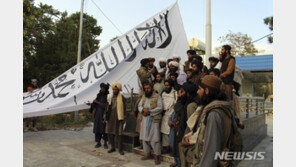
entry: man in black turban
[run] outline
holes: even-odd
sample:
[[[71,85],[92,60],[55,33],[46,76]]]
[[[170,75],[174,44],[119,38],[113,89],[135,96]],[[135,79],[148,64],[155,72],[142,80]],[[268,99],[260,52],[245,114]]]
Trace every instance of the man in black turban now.
[[[104,148],[107,149],[108,149],[108,145],[107,144],[108,138],[106,132],[105,134],[105,130],[106,124],[104,118],[104,112],[107,105],[107,96],[109,93],[109,84],[101,83],[100,86],[100,91],[97,95],[96,99],[92,101],[94,102],[92,104],[88,103],[88,105],[91,105],[89,112],[93,113],[93,109],[95,111],[94,116],[94,121],[93,132],[95,135],[95,140],[97,143],[95,147],[97,148],[101,146],[101,140],[103,137],[104,143]]]

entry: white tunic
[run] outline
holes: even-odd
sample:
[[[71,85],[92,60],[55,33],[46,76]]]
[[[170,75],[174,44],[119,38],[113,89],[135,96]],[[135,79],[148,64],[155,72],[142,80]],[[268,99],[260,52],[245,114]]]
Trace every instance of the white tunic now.
[[[165,112],[162,119],[161,128],[161,133],[168,134],[170,133],[170,128],[168,124],[169,119],[172,114],[174,111],[174,106],[177,100],[177,90],[176,92],[173,88],[170,93],[163,92],[162,97],[163,104]]]
[[[140,139],[144,141],[160,142],[160,123],[151,122],[151,126],[149,134],[149,136],[146,136],[147,130],[146,132],[148,117],[142,116],[141,126],[140,135]],[[162,101],[161,97],[159,95],[157,102],[157,107],[151,110],[150,111],[150,115],[153,116],[158,114],[162,112],[163,108]],[[150,104],[151,98],[148,98],[146,97],[144,108],[150,108]],[[141,114],[143,109],[142,104],[142,99],[138,105],[138,109]]]

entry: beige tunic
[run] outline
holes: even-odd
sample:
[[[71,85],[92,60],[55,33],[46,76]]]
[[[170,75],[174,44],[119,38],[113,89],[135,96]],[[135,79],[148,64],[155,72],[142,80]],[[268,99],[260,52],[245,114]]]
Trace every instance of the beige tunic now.
[[[119,134],[117,135],[122,135],[123,128],[123,124],[122,122],[118,120],[117,109],[117,96],[114,95],[112,98],[112,102],[110,107],[112,107],[110,111],[111,111],[109,120],[108,121],[106,125],[106,133],[111,134],[115,134],[113,135]],[[126,100],[122,100],[124,101],[123,103],[124,105],[125,106],[125,101]],[[124,99],[124,97],[122,98]],[[124,107],[124,109],[126,108]]]

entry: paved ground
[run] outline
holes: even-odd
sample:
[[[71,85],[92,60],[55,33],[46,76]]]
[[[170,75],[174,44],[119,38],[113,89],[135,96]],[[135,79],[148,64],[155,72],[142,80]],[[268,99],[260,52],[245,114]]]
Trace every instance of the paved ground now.
[[[267,130],[267,137],[260,142],[252,151],[253,152],[266,152],[264,160],[251,160],[253,161],[247,160],[241,161],[238,165],[238,167],[272,167],[273,165],[273,116],[272,114],[268,114],[266,118]]]
[[[24,133],[23,146],[24,167],[105,167],[110,166],[114,167],[121,166],[127,167],[154,166],[154,160],[142,161],[140,160],[141,156],[131,153],[125,152],[125,156],[121,156],[118,152],[110,154],[108,154],[106,150],[102,148],[96,149],[93,147],[95,146],[94,137],[92,131],[92,127],[87,127],[80,131],[62,130],[57,130],[34,132],[28,132]],[[253,151],[266,151],[265,160],[261,161],[243,161],[239,163],[238,167],[258,167],[265,166],[267,167],[272,166],[272,143],[272,115],[267,116],[268,132],[268,136],[260,143],[255,147]],[[160,167],[164,166],[168,167],[170,164],[162,162]]]
[[[125,152],[125,156],[122,156],[117,152],[110,154],[107,153],[107,150],[100,148],[96,149],[95,147],[94,137],[92,133],[92,127],[88,127],[80,131],[61,130],[57,130],[34,132],[28,132],[24,133],[23,146],[24,167],[105,167],[110,166],[114,167],[121,166],[127,167],[150,166],[154,166],[154,160],[142,161],[140,160],[141,156],[130,153]],[[162,162],[160,167],[165,166],[169,166],[169,164]]]

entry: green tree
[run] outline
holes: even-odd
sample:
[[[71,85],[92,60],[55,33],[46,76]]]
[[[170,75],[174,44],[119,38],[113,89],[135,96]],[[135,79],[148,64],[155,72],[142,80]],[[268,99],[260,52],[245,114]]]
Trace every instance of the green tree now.
[[[273,16],[269,17],[268,17],[264,19],[264,24],[268,25],[269,28],[272,32],[273,30]],[[268,42],[271,43],[273,43],[273,36],[269,36],[268,38]]]
[[[23,5],[23,63],[23,81],[24,91],[26,91],[26,87],[30,84],[30,78],[37,78],[39,81],[39,85],[41,86],[47,83],[76,64],[77,58],[77,51],[80,13],[78,12],[68,16],[67,12],[62,13],[45,4],[35,5],[33,0],[24,0]],[[96,38],[102,33],[102,28],[97,25],[97,20],[91,16],[84,14],[83,21],[82,46],[81,54],[82,60],[99,49],[99,40]]]
[[[42,84],[46,84],[53,79],[76,64],[77,62],[78,37],[79,35],[79,25],[80,13],[78,12],[68,16],[66,12],[63,12],[61,17],[56,23],[54,33],[47,36],[43,43],[37,48],[37,61],[39,73],[36,75],[42,79],[43,77]],[[99,26],[97,26],[97,20],[91,16],[84,14],[83,19],[83,24],[81,58],[82,60],[90,55],[99,49],[99,43],[100,41],[96,39],[102,32],[102,28]]]
[[[230,32],[224,36],[219,37],[218,40],[221,44],[221,45],[226,44],[230,45],[232,47],[231,52],[233,56],[239,56],[254,55],[258,53],[258,51],[252,43],[252,38],[247,35],[240,32],[236,33],[233,33],[232,31],[228,31]],[[218,53],[221,51],[220,47],[216,48],[215,47],[215,52]]]
[[[39,44],[43,42],[48,35],[53,33],[54,27],[54,18],[59,18],[60,12],[52,8],[51,6],[41,3],[36,7],[33,0],[24,0],[23,3],[23,74],[24,90],[30,82],[30,79],[36,78],[34,69],[33,69],[36,64],[36,50]]]

